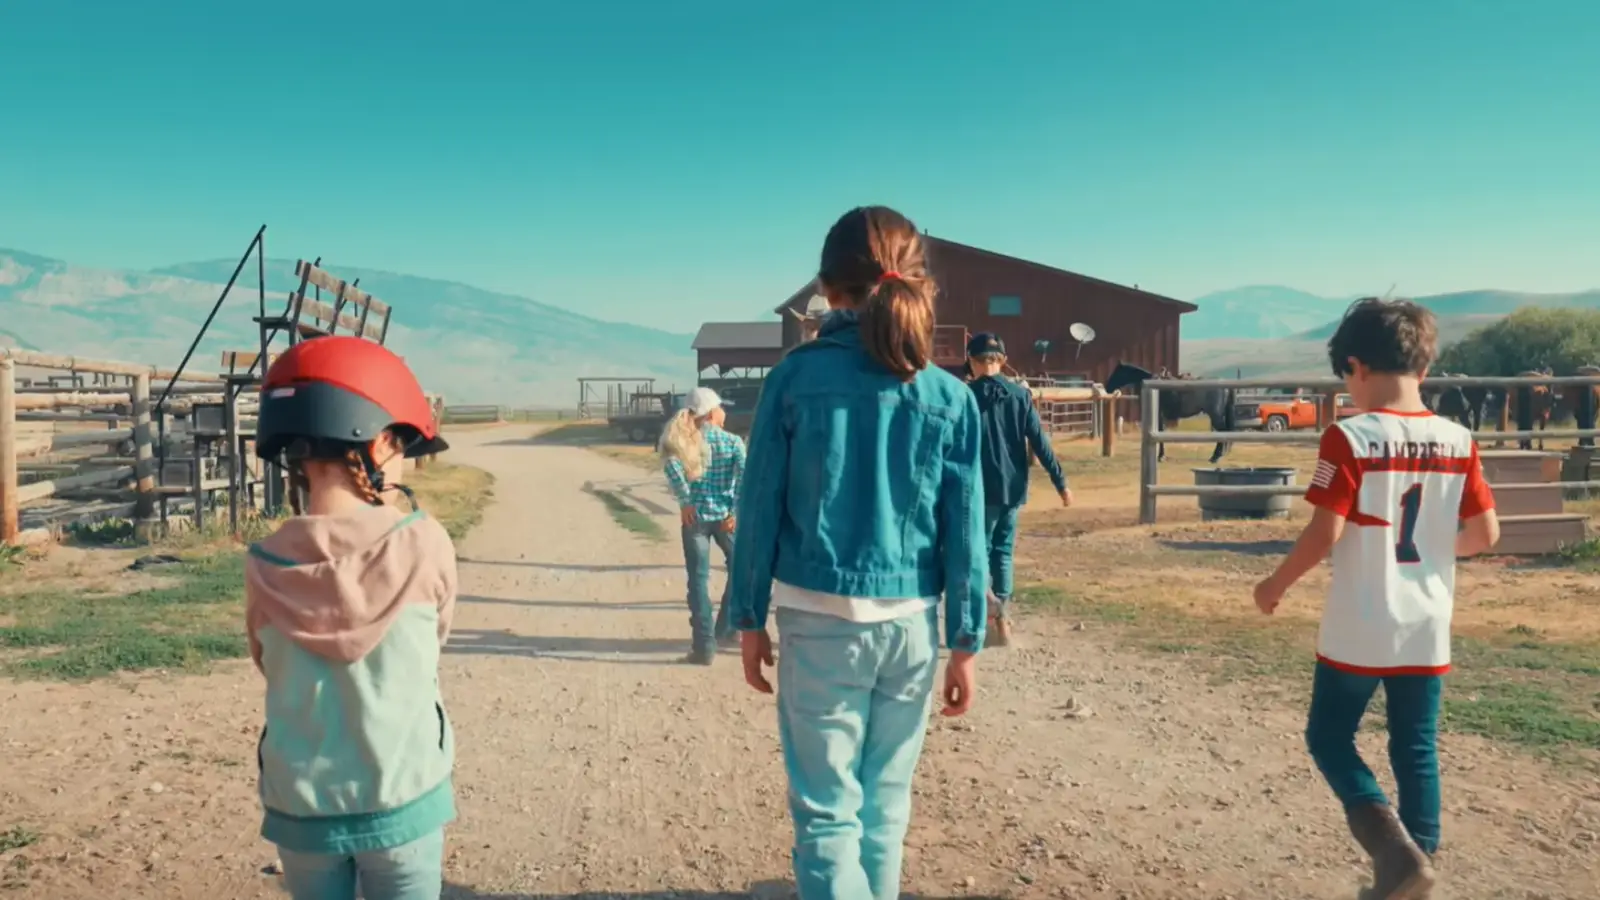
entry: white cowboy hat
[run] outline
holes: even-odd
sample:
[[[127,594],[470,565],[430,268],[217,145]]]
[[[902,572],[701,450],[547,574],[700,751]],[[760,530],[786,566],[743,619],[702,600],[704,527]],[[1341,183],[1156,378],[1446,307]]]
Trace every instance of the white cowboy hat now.
[[[826,298],[820,295],[813,295],[807,302],[803,312],[796,312],[792,307],[787,310],[794,318],[809,320],[818,320],[822,318],[831,310]]]

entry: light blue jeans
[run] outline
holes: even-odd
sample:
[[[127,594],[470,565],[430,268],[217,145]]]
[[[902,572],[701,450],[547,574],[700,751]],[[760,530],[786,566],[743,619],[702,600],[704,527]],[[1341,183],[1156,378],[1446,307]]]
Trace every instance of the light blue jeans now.
[[[792,856],[799,900],[898,900],[904,841],[910,818],[912,779],[923,744],[938,659],[938,611],[932,606],[927,611],[884,623],[861,624],[834,617],[779,608],[778,699],[780,730],[796,837]]]
[[[443,877],[444,830],[440,829],[431,835],[392,849],[359,853],[351,855],[298,853],[279,847],[279,857],[283,867],[283,885],[293,900],[368,900],[439,900],[442,891]]]

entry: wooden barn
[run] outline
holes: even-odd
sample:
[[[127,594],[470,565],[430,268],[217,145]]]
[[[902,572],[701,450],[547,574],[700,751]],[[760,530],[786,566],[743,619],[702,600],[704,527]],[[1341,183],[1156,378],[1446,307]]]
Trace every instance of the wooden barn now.
[[[1193,304],[1033,262],[927,235],[930,270],[941,288],[937,302],[936,364],[952,368],[962,365],[968,334],[993,331],[1005,342],[1012,367],[1025,376],[1049,375],[1064,380],[1083,378],[1102,383],[1119,360],[1151,370],[1181,371],[1179,356],[1180,316],[1198,309]],[[809,281],[774,311],[782,317],[782,346],[785,350],[801,342],[800,314],[816,291]],[[1083,323],[1094,329],[1094,340],[1080,346],[1068,331],[1074,323]]]

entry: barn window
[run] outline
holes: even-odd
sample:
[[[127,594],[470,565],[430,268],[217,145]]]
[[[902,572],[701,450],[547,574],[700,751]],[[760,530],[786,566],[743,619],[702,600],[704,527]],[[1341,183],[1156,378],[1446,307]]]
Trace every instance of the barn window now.
[[[1011,317],[1022,316],[1022,301],[1019,296],[1011,295],[994,295],[989,298],[988,311],[990,316],[1000,316]]]

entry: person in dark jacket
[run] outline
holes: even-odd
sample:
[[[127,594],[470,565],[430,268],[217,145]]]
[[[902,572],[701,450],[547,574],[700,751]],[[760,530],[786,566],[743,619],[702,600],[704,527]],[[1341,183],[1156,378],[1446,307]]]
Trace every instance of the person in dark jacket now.
[[[970,386],[977,399],[982,425],[982,473],[986,501],[985,523],[989,544],[991,587],[989,601],[988,645],[1005,647],[1011,639],[1006,610],[1013,588],[1013,553],[1018,513],[1027,500],[1030,458],[1035,458],[1047,473],[1064,506],[1070,506],[1072,497],[1066,479],[1043,428],[1029,390],[1001,374],[1006,360],[1004,344],[995,334],[983,333],[972,336],[967,349]]]

